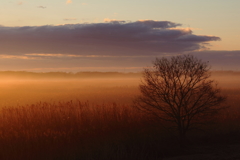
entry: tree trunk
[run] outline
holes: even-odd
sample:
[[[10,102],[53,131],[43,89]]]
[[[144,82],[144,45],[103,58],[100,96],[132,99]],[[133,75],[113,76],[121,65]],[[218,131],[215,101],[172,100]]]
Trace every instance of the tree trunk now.
[[[181,147],[184,147],[186,143],[186,132],[182,129],[180,129],[179,132],[179,142]]]

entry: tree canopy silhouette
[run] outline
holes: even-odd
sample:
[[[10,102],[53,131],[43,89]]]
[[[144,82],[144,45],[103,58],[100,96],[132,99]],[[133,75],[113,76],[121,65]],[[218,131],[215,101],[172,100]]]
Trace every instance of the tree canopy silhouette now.
[[[225,101],[226,98],[220,94],[220,90],[214,80],[209,80],[210,74],[208,62],[204,62],[191,55],[182,55],[180,56],[174,56],[168,59],[166,58],[157,58],[153,63],[153,67],[145,68],[143,74],[143,80],[140,86],[141,95],[136,98],[134,106],[146,112],[156,116],[162,120],[172,122],[178,131],[179,133],[180,139],[184,139],[186,135],[186,132],[195,127],[205,118],[217,113],[222,108],[220,104]]]

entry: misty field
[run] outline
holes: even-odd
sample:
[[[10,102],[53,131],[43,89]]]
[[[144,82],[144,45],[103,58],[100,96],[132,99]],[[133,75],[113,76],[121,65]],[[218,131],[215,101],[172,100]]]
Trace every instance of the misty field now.
[[[68,159],[72,160],[77,159],[91,160],[102,159],[112,159],[116,160],[125,159],[148,159],[155,160],[180,155],[198,153],[200,150],[190,151],[185,149],[181,149],[178,144],[178,138],[174,131],[170,129],[165,129],[167,124],[163,124],[156,120],[153,116],[144,114],[132,107],[133,100],[139,93],[138,86],[141,81],[141,73],[79,73],[75,74],[69,73],[35,73],[3,72],[0,75],[0,142],[0,159],[8,160],[19,159],[42,159],[46,160],[59,159]],[[191,149],[193,146],[228,145],[240,144],[240,72],[224,72],[216,71],[212,73],[212,79],[216,80],[222,89],[222,93],[228,97],[226,105],[231,107],[224,110],[216,117],[209,121],[209,125],[203,127],[202,130],[195,130],[190,133],[188,137],[188,143]]]

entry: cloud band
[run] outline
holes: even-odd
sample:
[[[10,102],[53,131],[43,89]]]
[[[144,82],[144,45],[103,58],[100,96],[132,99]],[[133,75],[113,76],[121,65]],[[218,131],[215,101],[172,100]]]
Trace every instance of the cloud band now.
[[[157,55],[161,53],[178,53],[201,50],[207,48],[207,44],[212,41],[219,41],[221,37],[202,35],[194,35],[190,29],[178,28],[181,24],[168,21],[161,21],[145,20],[133,22],[119,21],[114,20],[106,23],[76,24],[69,24],[57,26],[35,26],[13,27],[8,27],[0,26],[0,41],[1,49],[0,54],[17,54],[40,53],[58,53],[65,54],[88,55]]]

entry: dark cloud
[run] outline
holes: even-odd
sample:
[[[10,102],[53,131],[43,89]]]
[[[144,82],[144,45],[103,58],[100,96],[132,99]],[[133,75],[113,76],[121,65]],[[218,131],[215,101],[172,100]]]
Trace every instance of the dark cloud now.
[[[43,6],[38,6],[37,8],[45,9],[47,7]]]
[[[193,52],[189,53],[192,54],[197,57],[203,60],[204,61],[208,61],[209,63],[209,65],[211,65],[213,70],[240,70],[240,50],[232,51],[213,51],[208,50],[208,51]]]
[[[222,40],[218,37],[212,36],[203,36],[188,34],[190,35],[185,35],[177,38],[178,41],[182,41],[195,42],[200,42],[213,41],[217,41]]]
[[[1,47],[0,54],[15,54],[38,53],[58,53],[65,54],[88,55],[117,55],[115,56],[124,55],[157,55],[163,53],[180,53],[198,50],[201,49],[206,48],[206,44],[212,41],[217,41],[221,38],[213,36],[194,35],[190,29],[177,28],[182,25],[180,24],[168,21],[160,21],[147,20],[143,21],[130,22],[126,21],[111,21],[107,23],[76,24],[69,24],[57,26],[36,26],[14,27],[8,27],[0,26],[0,45]]]
[[[169,57],[173,55],[179,55],[176,53],[171,53],[169,54],[160,54],[157,56],[99,56],[86,56],[59,54],[54,55],[48,54],[31,54],[23,56],[9,57],[0,55],[0,70],[17,70],[40,71],[121,71],[142,71],[144,67],[152,66],[152,61],[157,57]],[[205,61],[208,61],[213,70],[231,70],[240,71],[240,51],[200,51],[198,52],[193,52],[189,53]]]

